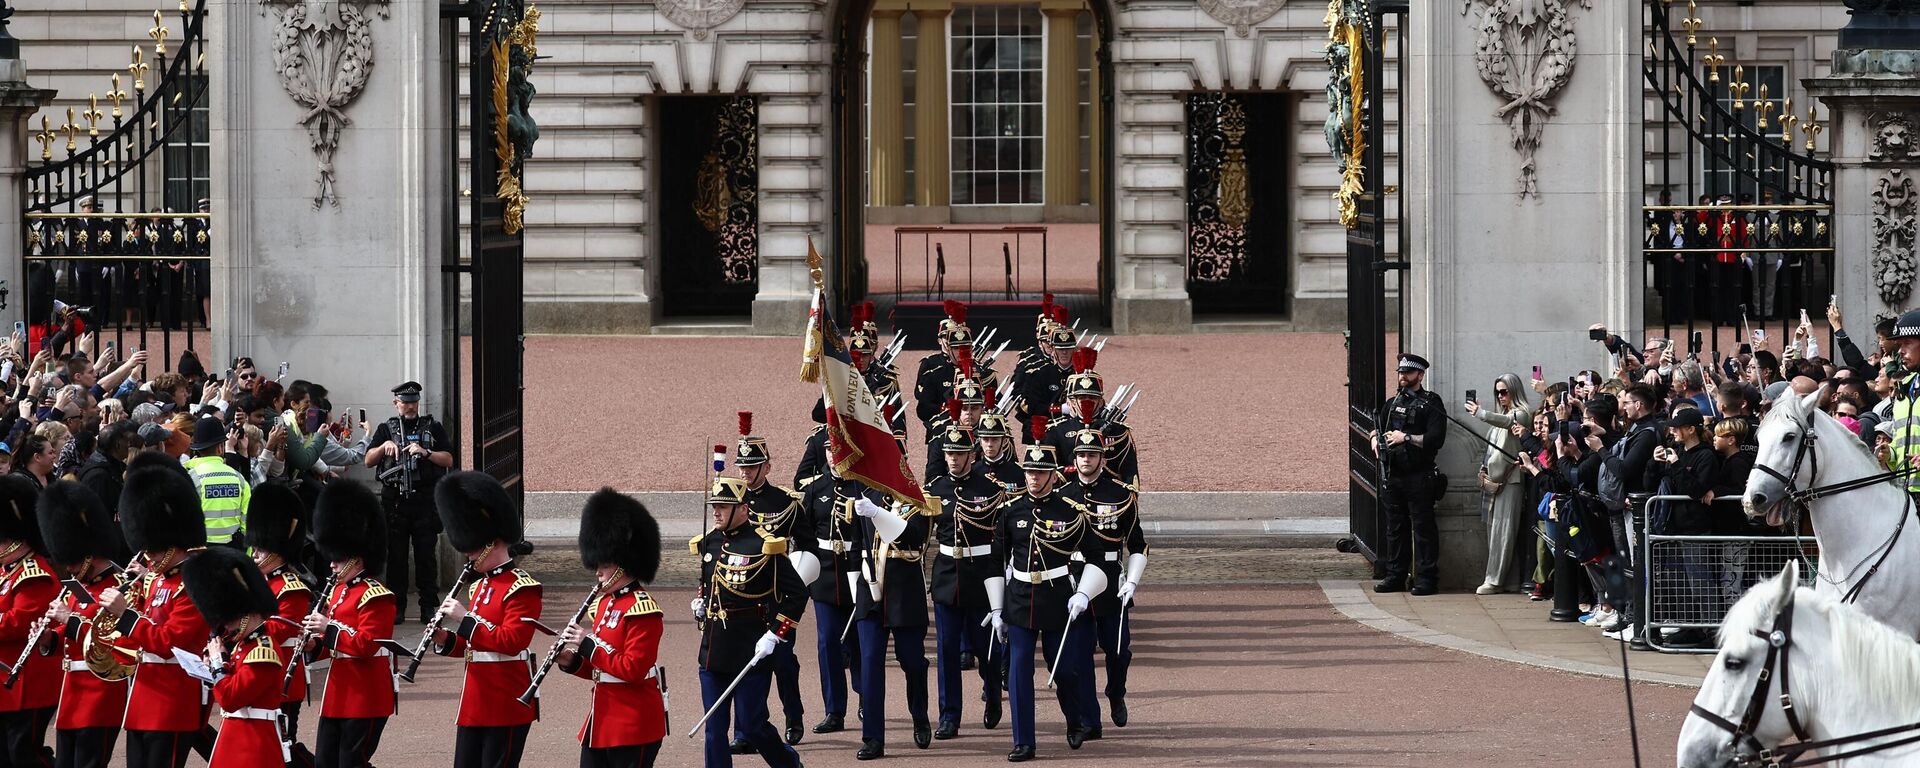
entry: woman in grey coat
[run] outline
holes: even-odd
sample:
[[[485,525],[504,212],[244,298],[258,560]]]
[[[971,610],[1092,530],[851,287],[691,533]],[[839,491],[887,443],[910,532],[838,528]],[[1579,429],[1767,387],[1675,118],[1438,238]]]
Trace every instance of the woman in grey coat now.
[[[1511,591],[1518,585],[1509,575],[1518,570],[1516,538],[1523,532],[1527,484],[1509,455],[1517,455],[1522,449],[1511,428],[1515,425],[1531,426],[1531,411],[1520,377],[1510,372],[1498,377],[1494,382],[1495,407],[1484,407],[1474,402],[1466,403],[1466,412],[1489,425],[1486,439],[1501,450],[1489,448],[1479,474],[1480,485],[1488,498],[1488,553],[1485,582],[1475,592],[1482,595]]]

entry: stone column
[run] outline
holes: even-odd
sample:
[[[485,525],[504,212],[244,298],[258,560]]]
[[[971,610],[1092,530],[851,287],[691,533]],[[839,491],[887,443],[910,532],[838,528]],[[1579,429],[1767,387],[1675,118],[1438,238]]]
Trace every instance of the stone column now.
[[[1456,3],[1413,2],[1409,29],[1408,76],[1400,95],[1408,100],[1401,153],[1406,173],[1407,258],[1411,261],[1405,347],[1434,363],[1426,384],[1459,417],[1466,388],[1488,391],[1495,376],[1540,364],[1551,381],[1592,365],[1601,353],[1587,337],[1587,326],[1598,321],[1633,339],[1641,327],[1640,208],[1643,179],[1642,131],[1641,10],[1637,3],[1593,3],[1591,9],[1571,0],[1547,0],[1568,16],[1560,29],[1578,39],[1568,81],[1544,100],[1556,108],[1535,151],[1537,194],[1521,197],[1523,153],[1515,149],[1507,122],[1495,113],[1510,100],[1495,94],[1481,78],[1474,43],[1481,16],[1478,3],[1464,16]],[[1475,474],[1487,447],[1454,428],[1440,462],[1452,485],[1440,505],[1442,587],[1476,587],[1484,575],[1486,547]],[[1525,38],[1514,29],[1505,39]]]
[[[56,91],[36,88],[26,83],[24,62],[19,58],[18,43],[9,36],[0,38],[0,243],[25,244],[23,212],[25,205],[24,175],[27,167],[30,131],[26,121],[37,111],[54,98]],[[25,321],[27,289],[22,258],[0,258],[0,316],[10,321]],[[0,27],[0,36],[6,35]]]
[[[1836,291],[1854,337],[1861,338],[1872,322],[1920,306],[1920,296],[1915,296],[1916,263],[1920,258],[1913,233],[1920,184],[1920,92],[1920,40],[1908,40],[1904,50],[1872,49],[1836,49],[1830,77],[1805,80],[1806,87],[1829,109],[1826,145],[1835,168],[1832,180]],[[1804,141],[1805,133],[1796,133],[1796,142]]]
[[[916,204],[923,207],[947,206],[950,201],[949,71],[946,20],[952,11],[952,0],[911,0],[909,4],[917,19],[915,149],[915,180]]]
[[[1041,0],[1041,10],[1046,18],[1045,87],[1044,203],[1048,206],[1076,206],[1080,204],[1079,185],[1079,133],[1075,20],[1082,9],[1081,0]]]
[[[869,201],[874,207],[903,206],[906,192],[906,158],[902,120],[903,94],[900,23],[903,9],[896,7],[877,7],[872,14],[872,45],[868,115],[870,152],[869,159]]]
[[[427,388],[422,411],[444,415],[450,383],[443,374],[442,293],[443,203],[456,194],[445,160],[451,137],[446,130],[450,107],[442,67],[440,4],[435,0],[391,0],[384,13],[364,8],[372,39],[368,81],[342,111],[348,119],[331,160],[332,199],[319,201],[321,165],[303,118],[309,112],[290,95],[273,61],[272,43],[284,24],[285,8],[235,2],[217,3],[208,15],[209,69],[212,73],[212,252],[213,360],[250,354],[268,371],[281,360],[292,363],[290,377],[324,380],[336,408],[366,406],[370,414],[388,411],[394,384],[416,379]],[[308,29],[297,34],[336,34]]]

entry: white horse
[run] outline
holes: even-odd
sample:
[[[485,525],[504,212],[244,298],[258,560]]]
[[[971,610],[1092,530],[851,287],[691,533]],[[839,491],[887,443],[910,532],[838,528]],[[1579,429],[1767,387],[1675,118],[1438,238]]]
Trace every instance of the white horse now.
[[[1914,638],[1920,638],[1920,522],[1912,522],[1913,512],[1902,481],[1868,482],[1857,488],[1820,495],[1808,504],[1819,548],[1817,588],[1841,597],[1858,589],[1854,604],[1871,616]],[[1794,492],[1831,487],[1885,473],[1872,452],[1846,427],[1816,407],[1825,389],[1808,395],[1783,397],[1762,421],[1757,432],[1758,453],[1742,499],[1747,515],[1756,517]]]
[[[1920,737],[1920,729],[1905,729],[1877,739],[1851,740],[1858,735],[1920,723],[1920,644],[1824,591],[1798,587],[1798,563],[1791,560],[1780,576],[1757,584],[1731,609],[1720,631],[1720,648],[1680,732],[1676,764],[1682,768],[1708,768],[1752,764],[1760,750],[1795,749],[1790,738],[1817,741],[1840,738],[1844,743],[1806,752],[1805,759],[1837,755]],[[1837,762],[1851,767],[1913,765],[1920,759],[1920,743],[1908,743]],[[1783,694],[1791,703],[1793,722],[1782,705]]]

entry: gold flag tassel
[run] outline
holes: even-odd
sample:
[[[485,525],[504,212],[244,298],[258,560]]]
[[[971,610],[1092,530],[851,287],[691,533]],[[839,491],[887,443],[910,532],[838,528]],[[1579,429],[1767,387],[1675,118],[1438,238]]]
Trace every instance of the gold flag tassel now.
[[[823,348],[822,310],[824,289],[823,285],[822,260],[809,235],[807,262],[814,289],[804,338],[801,380],[807,383],[819,383],[821,374],[820,361]]]

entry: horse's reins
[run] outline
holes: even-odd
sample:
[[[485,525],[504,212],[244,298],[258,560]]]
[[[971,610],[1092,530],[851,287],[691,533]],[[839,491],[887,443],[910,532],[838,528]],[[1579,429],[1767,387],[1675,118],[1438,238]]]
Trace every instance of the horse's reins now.
[[[1795,479],[1803,462],[1810,463],[1810,479],[1817,484],[1819,468],[1818,454],[1812,449],[1818,437],[1810,424],[1802,424],[1796,421],[1801,433],[1792,465],[1786,474],[1760,463],[1752,468],[1782,482],[1785,494],[1778,504],[1789,505],[1789,519],[1797,521],[1798,511],[1818,499],[1880,484],[1889,480],[1907,477],[1915,473],[1913,464],[1899,469],[1825,485],[1815,485],[1799,490]],[[1910,495],[1894,531],[1886,542],[1877,548],[1878,556],[1866,572],[1841,598],[1842,603],[1853,603],[1863,588],[1887,559],[1903,530],[1913,504]],[[1802,546],[1800,556],[1817,575],[1835,585],[1846,580],[1834,581],[1812,565]]]
[[[1895,726],[1831,739],[1813,740],[1801,721],[1792,702],[1790,683],[1790,661],[1794,587],[1790,586],[1768,632],[1750,631],[1768,644],[1767,655],[1740,721],[1736,723],[1697,704],[1690,705],[1691,713],[1730,733],[1732,745],[1749,751],[1735,754],[1737,764],[1776,767],[1814,765],[1848,759],[1920,742],[1920,735],[1801,761],[1808,752],[1920,730],[1920,723]],[[1779,702],[1790,728],[1798,742],[1769,750],[1753,734],[1765,714],[1770,683],[1777,670],[1780,687]]]

